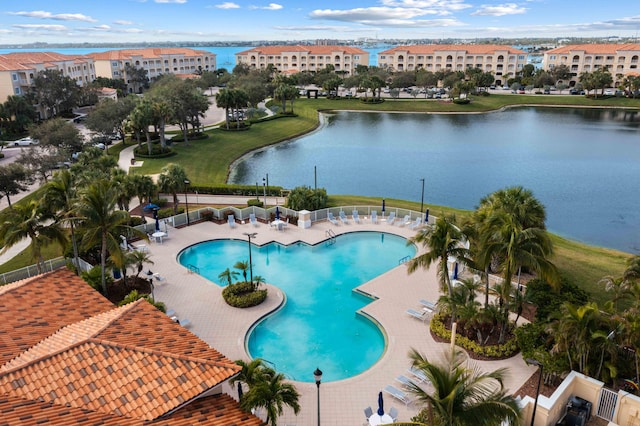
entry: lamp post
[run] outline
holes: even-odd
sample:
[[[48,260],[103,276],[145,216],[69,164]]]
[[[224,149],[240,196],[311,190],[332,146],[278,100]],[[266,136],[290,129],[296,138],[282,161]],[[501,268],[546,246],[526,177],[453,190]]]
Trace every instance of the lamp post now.
[[[250,278],[252,285],[253,283],[252,260],[252,258],[251,239],[256,237],[257,233],[246,233],[242,233],[248,237],[249,249],[249,258]]]
[[[187,226],[191,225],[190,224],[189,214],[188,205],[188,201],[187,190],[189,183],[191,182],[187,179],[184,180],[185,188],[185,198],[186,216]]]
[[[531,422],[531,426],[534,426],[535,416],[538,402],[538,398],[540,391],[541,382],[542,378],[544,365],[538,361],[533,359],[527,358],[525,361],[529,364],[538,366],[540,368],[540,372],[537,385],[535,401],[533,409]]]
[[[317,419],[318,417],[317,425],[320,426],[320,387],[322,375],[322,371],[317,368],[316,369],[313,374],[315,379],[315,382],[317,386]]]
[[[421,214],[423,213],[424,197],[425,182],[425,178],[421,178],[420,180],[422,181],[422,188],[421,205]]]
[[[266,180],[267,179],[263,178],[263,186],[264,204],[264,205],[265,210],[267,206],[266,193]]]

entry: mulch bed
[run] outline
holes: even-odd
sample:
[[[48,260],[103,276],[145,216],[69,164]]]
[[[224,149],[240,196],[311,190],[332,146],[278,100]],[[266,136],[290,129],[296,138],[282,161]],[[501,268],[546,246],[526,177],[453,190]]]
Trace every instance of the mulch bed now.
[[[108,287],[108,299],[116,305],[126,297],[131,291],[136,290],[141,294],[151,294],[151,286],[148,279],[141,277],[135,278],[135,276],[127,276],[127,285],[125,286],[122,280],[114,281],[115,282]]]

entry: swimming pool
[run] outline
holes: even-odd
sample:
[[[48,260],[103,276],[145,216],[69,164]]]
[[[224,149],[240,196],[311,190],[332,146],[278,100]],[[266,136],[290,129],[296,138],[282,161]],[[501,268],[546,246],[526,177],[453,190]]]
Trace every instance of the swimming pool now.
[[[263,276],[265,281],[278,287],[286,294],[286,303],[280,310],[258,322],[252,329],[245,340],[250,357],[266,359],[278,370],[294,381],[313,382],[313,372],[317,366],[323,371],[323,382],[341,380],[361,373],[373,365],[383,354],[385,347],[385,336],[377,324],[357,311],[370,302],[370,298],[357,293],[353,289],[398,265],[400,259],[416,254],[415,246],[406,244],[406,239],[396,235],[378,232],[354,232],[338,236],[333,242],[329,241],[312,246],[300,242],[287,246],[277,243],[252,248],[253,274]],[[213,240],[191,246],[180,253],[177,258],[182,265],[195,265],[204,277],[215,283],[221,282],[217,276],[227,268],[233,269],[235,262],[248,260],[248,242],[241,240]]]

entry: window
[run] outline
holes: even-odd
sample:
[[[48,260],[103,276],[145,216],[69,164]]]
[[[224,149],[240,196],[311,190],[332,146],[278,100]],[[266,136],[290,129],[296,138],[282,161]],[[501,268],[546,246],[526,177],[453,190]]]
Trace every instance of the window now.
[[[518,60],[524,60],[525,58],[525,56],[523,55],[518,55]]]
[[[119,62],[115,61],[111,63],[112,67],[118,67],[118,63]]]
[[[18,79],[18,75],[14,73],[15,74],[12,74],[13,81],[17,81]]]
[[[556,60],[556,55],[549,55],[549,60],[554,61]]]

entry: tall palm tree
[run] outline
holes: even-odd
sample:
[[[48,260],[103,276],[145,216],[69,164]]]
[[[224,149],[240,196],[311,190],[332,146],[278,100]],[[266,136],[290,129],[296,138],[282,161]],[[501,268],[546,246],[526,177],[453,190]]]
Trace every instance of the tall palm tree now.
[[[599,282],[599,284],[603,284],[606,291],[612,294],[611,301],[613,302],[615,311],[618,311],[619,301],[633,295],[632,294],[632,285],[631,281],[622,277],[604,276]]]
[[[216,95],[216,103],[217,107],[225,109],[225,119],[226,129],[229,129],[229,116],[230,118],[229,110],[233,107],[235,102],[234,99],[234,93],[229,89],[221,89]]]
[[[188,180],[186,172],[183,166],[175,163],[170,163],[161,169],[161,173],[158,179],[158,186],[160,191],[171,193],[173,198],[174,210],[174,215],[178,215],[178,197],[177,195],[179,191],[184,191],[186,187],[185,181]]]
[[[106,264],[109,253],[113,258],[121,258],[123,254],[120,236],[125,235],[134,235],[142,238],[146,237],[143,233],[127,225],[129,218],[129,213],[122,210],[116,210],[117,191],[109,180],[101,180],[92,184],[83,191],[80,197],[77,210],[83,231],[82,245],[87,249],[98,246],[101,259],[101,281],[103,293],[107,296],[106,277]]]
[[[133,175],[131,179],[135,194],[138,198],[139,204],[143,208],[146,202],[150,202],[154,195],[157,191],[157,188],[151,177],[147,175]],[[144,213],[144,209],[141,208],[141,217],[144,222],[145,220]]]
[[[66,223],[69,225],[74,258],[74,263],[77,271],[79,268],[79,257],[78,246],[76,237],[77,217],[75,217],[75,205],[77,201],[77,190],[73,174],[68,170],[60,170],[50,182],[45,185],[43,198],[44,202],[52,211],[56,212],[62,223]]]
[[[266,422],[272,426],[277,426],[277,420],[284,410],[284,406],[290,406],[296,415],[300,410],[300,406],[298,402],[300,396],[297,390],[293,384],[285,382],[285,376],[281,373],[276,373],[273,369],[266,367],[262,367],[258,379],[244,396],[241,402],[241,406],[246,410],[250,410],[256,408],[265,408],[267,415]]]
[[[416,257],[408,262],[408,273],[414,273],[419,267],[428,269],[432,263],[437,262],[441,291],[448,293],[449,300],[453,300],[453,289],[449,275],[448,264],[448,260],[449,256],[454,256],[460,259],[464,259],[467,253],[467,249],[463,246],[466,240],[465,236],[455,223],[455,216],[447,216],[443,215],[437,219],[434,225],[421,228],[416,235],[409,240],[407,244],[420,244],[430,250]],[[452,306],[451,315],[453,323],[456,319],[455,306]]]
[[[522,416],[517,402],[504,387],[503,380],[507,370],[501,369],[487,373],[482,373],[476,368],[467,367],[461,352],[452,351],[445,355],[445,359],[441,364],[429,362],[423,355],[412,349],[409,355],[414,367],[422,371],[432,384],[434,390],[428,392],[413,382],[408,385],[408,390],[417,397],[418,401],[426,405],[430,419],[429,424],[447,426],[497,425],[504,421],[511,425],[519,424]]]
[[[6,209],[0,217],[0,241],[4,247],[3,253],[26,238],[30,239],[29,247],[31,254],[32,260],[37,262],[38,273],[43,273],[44,260],[42,253],[42,249],[54,242],[59,243],[64,250],[68,242],[66,235],[53,213],[41,203],[35,200],[14,205],[12,209]]]
[[[242,273],[244,281],[247,282],[247,274],[250,268],[249,262],[248,260],[246,261],[238,261],[234,264],[234,268],[239,270],[241,274]]]
[[[218,277],[224,283],[226,282],[227,286],[233,284],[233,280],[239,273],[235,271],[231,271],[230,268],[226,268],[226,270],[219,274]]]
[[[640,255],[636,255],[628,259],[627,264],[627,268],[624,272],[623,276],[625,280],[636,280],[640,279]]]

